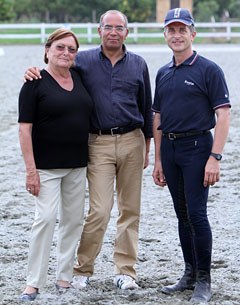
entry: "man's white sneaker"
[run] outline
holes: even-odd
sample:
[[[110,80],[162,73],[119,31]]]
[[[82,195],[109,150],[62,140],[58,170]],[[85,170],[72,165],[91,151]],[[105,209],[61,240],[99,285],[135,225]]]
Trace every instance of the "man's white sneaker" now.
[[[86,287],[88,284],[89,286],[89,277],[78,275],[76,276],[74,276],[71,284],[74,288],[78,289],[82,289]]]
[[[135,289],[139,288],[139,287],[133,278],[127,275],[116,275],[114,279],[114,284],[119,288],[124,290],[127,289]]]

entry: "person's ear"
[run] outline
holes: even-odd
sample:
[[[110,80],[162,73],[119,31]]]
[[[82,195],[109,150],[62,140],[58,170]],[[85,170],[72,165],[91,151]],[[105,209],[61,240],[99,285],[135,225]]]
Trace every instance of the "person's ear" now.
[[[100,37],[101,39],[102,37],[102,31],[101,26],[98,26],[98,33]]]
[[[195,32],[197,31],[195,31],[191,33],[191,41],[193,42],[195,38],[197,33]]]
[[[126,40],[129,33],[129,30],[127,28],[126,31],[125,35],[124,40]]]

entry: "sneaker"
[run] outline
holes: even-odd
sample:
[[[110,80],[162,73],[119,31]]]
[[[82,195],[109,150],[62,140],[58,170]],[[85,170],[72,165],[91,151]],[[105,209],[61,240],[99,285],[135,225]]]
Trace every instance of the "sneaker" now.
[[[117,288],[125,290],[126,289],[135,289],[139,288],[139,287],[133,278],[127,275],[116,275],[114,279],[114,283],[117,287]]]
[[[82,289],[86,287],[88,284],[89,286],[89,277],[78,275],[76,276],[74,276],[71,284],[74,288],[78,289]]]

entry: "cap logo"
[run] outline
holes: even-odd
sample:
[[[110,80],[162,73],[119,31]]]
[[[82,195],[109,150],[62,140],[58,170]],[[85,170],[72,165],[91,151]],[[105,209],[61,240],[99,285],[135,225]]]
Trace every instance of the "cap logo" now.
[[[174,18],[179,18],[180,16],[181,8],[176,8],[174,11]]]

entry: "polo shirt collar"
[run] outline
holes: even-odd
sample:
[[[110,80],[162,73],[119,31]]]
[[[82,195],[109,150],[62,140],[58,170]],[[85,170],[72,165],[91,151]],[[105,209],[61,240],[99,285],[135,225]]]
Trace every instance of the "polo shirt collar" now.
[[[198,56],[197,52],[195,51],[193,51],[193,54],[187,59],[182,63],[179,65],[186,65],[190,66],[194,64]],[[169,67],[173,67],[177,65],[175,65],[175,60],[174,55],[172,59],[172,60],[169,65]]]

